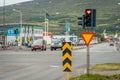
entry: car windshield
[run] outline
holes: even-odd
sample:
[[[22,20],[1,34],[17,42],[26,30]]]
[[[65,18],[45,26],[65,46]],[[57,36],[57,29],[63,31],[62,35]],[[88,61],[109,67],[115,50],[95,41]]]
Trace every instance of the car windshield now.
[[[56,43],[60,43],[62,41],[58,39],[55,39],[51,42]]]
[[[42,43],[42,39],[38,39],[40,40],[36,40],[32,43],[35,45],[43,44]]]
[[[33,41],[30,41],[29,44],[33,44]]]

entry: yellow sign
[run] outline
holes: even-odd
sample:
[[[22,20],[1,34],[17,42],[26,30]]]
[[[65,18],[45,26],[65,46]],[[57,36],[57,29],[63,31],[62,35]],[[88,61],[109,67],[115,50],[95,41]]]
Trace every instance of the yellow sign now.
[[[65,57],[62,57],[62,61],[63,61],[67,58],[72,61],[72,56],[68,54],[70,53],[67,53],[63,56]]]
[[[20,37],[19,40],[20,43],[22,43],[22,37]]]
[[[63,65],[62,70],[65,71],[63,70],[70,71],[72,70],[72,66],[68,63],[67,63]]]
[[[94,35],[94,33],[92,32],[81,32],[80,34],[85,42],[85,43],[88,47],[90,42],[91,41]]]
[[[63,44],[62,48],[63,54],[62,58],[63,64],[62,70],[68,72],[70,72],[72,69],[72,56],[71,52],[72,48],[71,46],[71,42],[63,42]]]
[[[62,49],[63,52],[67,47],[71,52],[72,49],[71,44],[70,44],[66,42],[63,46]]]

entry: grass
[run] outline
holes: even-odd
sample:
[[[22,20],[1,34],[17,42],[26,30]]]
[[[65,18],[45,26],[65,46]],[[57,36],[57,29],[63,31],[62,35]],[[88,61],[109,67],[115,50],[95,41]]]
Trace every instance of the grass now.
[[[120,63],[106,63],[104,64],[98,64],[94,66],[93,65],[91,69],[94,70],[120,70]]]
[[[119,80],[120,78],[120,74],[116,75],[107,76],[103,75],[95,74],[89,74],[89,76],[86,74],[81,74],[83,75],[71,77],[70,80]]]
[[[69,79],[72,80],[120,80],[120,74],[112,75],[109,76],[107,75],[93,74],[89,74],[89,76],[86,74],[81,74],[83,75],[74,76]],[[98,64],[94,66],[91,67],[91,70],[98,70],[102,71],[115,70],[120,70],[120,63],[107,63],[103,64]]]

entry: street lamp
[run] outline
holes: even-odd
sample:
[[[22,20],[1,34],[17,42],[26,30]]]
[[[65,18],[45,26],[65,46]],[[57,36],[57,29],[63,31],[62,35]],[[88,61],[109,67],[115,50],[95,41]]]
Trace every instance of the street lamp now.
[[[3,2],[3,30],[5,27],[5,0]],[[2,40],[3,38],[3,43],[1,44],[6,45],[7,40],[5,36],[5,34],[3,34],[4,39],[3,37]]]
[[[22,11],[14,9],[13,10],[13,11],[18,12],[20,15],[20,26],[22,29]],[[16,35],[16,41],[17,39],[17,33]],[[24,37],[25,38],[25,34]],[[26,39],[24,39],[24,40],[25,40]],[[18,44],[17,43],[17,45],[18,45]]]
[[[18,12],[20,15],[20,24],[22,28],[22,12],[19,10],[13,9],[13,11]]]

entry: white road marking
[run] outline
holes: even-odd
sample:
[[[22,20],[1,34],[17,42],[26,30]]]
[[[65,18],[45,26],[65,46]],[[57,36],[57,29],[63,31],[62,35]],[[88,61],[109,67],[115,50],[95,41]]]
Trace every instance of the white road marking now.
[[[50,67],[54,68],[58,68],[59,66],[54,65],[50,65]]]

